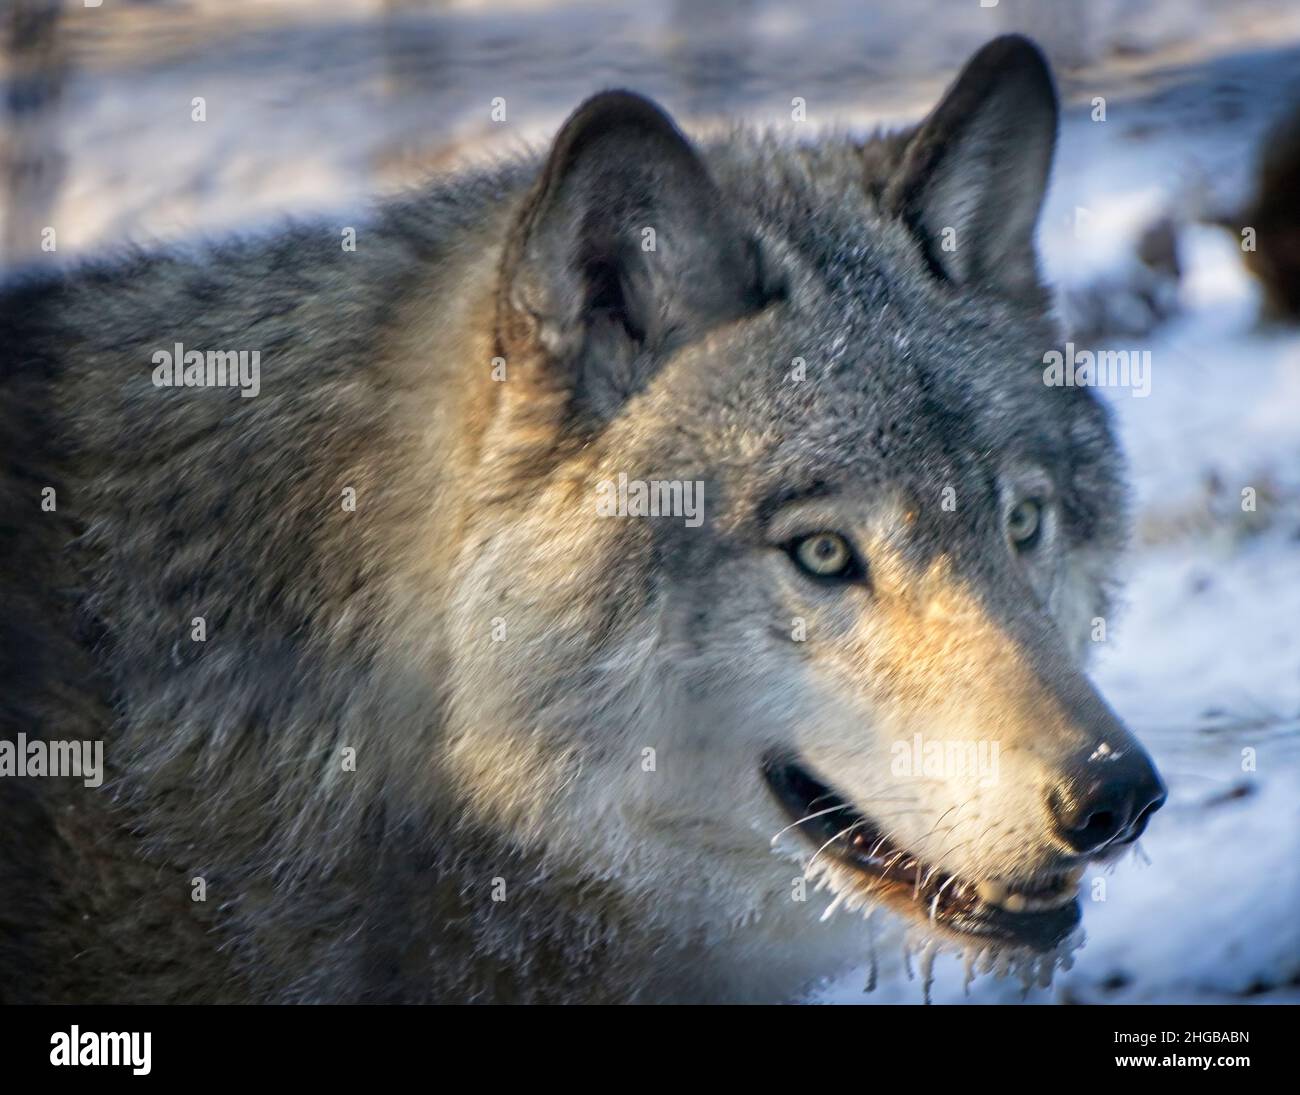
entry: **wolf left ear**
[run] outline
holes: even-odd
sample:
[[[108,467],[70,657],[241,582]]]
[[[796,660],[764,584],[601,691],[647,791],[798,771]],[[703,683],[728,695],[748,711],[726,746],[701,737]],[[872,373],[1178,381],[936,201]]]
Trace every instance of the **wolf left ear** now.
[[[738,227],[700,157],[663,111],[651,101],[623,90],[600,93],[582,104],[562,127],[509,239],[504,253],[498,309],[498,334],[506,353],[522,351],[533,363],[535,379],[604,418],[643,383],[657,353],[751,309],[763,298],[757,247]]]
[[[884,188],[882,205],[906,223],[918,239],[932,268],[942,277],[959,285],[983,285],[1013,297],[1035,297],[1041,293],[1033,234],[1047,185],[1056,138],[1058,103],[1048,64],[1036,46],[1024,36],[1008,35],[989,42],[973,56],[937,106],[906,141],[898,169]]]

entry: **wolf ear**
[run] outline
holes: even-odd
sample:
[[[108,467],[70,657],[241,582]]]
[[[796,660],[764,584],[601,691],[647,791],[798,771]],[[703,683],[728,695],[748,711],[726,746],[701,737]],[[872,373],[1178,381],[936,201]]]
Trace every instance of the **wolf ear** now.
[[[1024,36],[1008,35],[992,40],[972,57],[939,104],[907,139],[898,169],[885,186],[883,205],[906,223],[918,239],[935,273],[959,285],[984,285],[1014,297],[1032,297],[1041,293],[1033,235],[1046,189],[1054,149],[1058,114],[1057,98],[1048,66],[1039,49]]]
[[[664,112],[649,100],[625,91],[609,91],[585,101],[563,125],[505,249],[498,306],[498,334],[504,350],[544,359],[536,365],[552,390],[560,389],[604,415],[645,382],[655,354],[753,308],[762,295],[756,247],[734,222],[719,191],[698,155]]]

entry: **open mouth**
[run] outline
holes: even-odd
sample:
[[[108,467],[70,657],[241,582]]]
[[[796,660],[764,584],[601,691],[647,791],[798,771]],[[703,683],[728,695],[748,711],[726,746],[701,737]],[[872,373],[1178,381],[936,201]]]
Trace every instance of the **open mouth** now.
[[[839,895],[851,890],[858,903],[868,896],[963,943],[982,942],[1045,953],[1054,951],[1070,937],[1081,917],[1076,888],[1084,868],[1037,877],[1029,884],[963,878],[928,864],[895,843],[873,821],[787,756],[770,756],[763,761],[763,775],[796,831],[818,851],[814,859],[833,870]]]

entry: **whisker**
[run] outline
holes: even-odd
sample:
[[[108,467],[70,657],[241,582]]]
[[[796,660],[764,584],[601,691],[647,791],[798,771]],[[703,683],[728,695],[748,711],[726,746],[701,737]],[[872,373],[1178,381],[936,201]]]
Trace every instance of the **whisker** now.
[[[805,873],[815,862],[822,852],[837,840],[851,832],[856,828],[869,824],[865,818],[861,818],[836,833],[818,849],[810,859],[803,869]]]
[[[779,830],[771,839],[771,843],[775,844],[780,837],[791,830],[811,820],[824,815],[849,808],[849,803],[840,804],[805,816]]]

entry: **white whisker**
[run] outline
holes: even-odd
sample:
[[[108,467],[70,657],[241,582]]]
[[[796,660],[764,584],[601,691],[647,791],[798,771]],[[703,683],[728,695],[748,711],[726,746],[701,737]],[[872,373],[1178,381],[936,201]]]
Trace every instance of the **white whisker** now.
[[[824,815],[849,808],[847,803],[840,804],[805,816],[779,830],[770,840],[774,846],[781,836],[793,829],[811,820]]]
[[[817,850],[805,866],[805,871],[814,864],[822,852],[837,840],[851,832],[856,828],[868,824],[866,819],[859,819],[835,834],[821,846]]]

